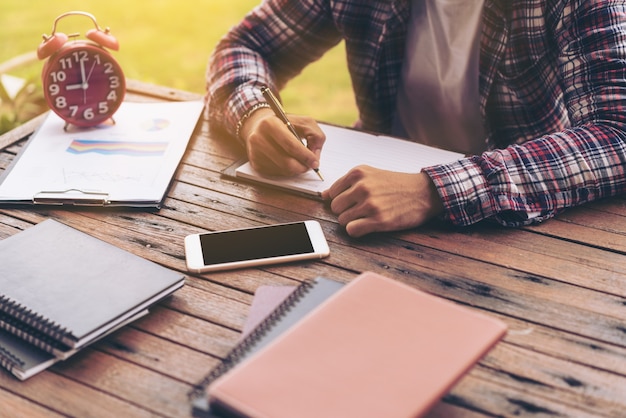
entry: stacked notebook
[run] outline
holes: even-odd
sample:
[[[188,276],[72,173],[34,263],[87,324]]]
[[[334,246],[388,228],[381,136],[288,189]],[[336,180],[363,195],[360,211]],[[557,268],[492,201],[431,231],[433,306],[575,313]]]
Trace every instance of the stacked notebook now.
[[[417,417],[429,410],[505,333],[507,327],[500,321],[372,272],[365,272],[347,285],[322,277],[300,286],[287,296],[282,291],[279,297],[284,300],[264,319],[256,324],[218,367],[211,371],[191,394],[194,416],[296,418],[336,417]]]
[[[12,236],[0,241],[0,365],[23,380],[72,355],[87,345],[146,314],[150,306],[172,293],[184,284],[184,275],[137,256],[56,221],[49,219]]]

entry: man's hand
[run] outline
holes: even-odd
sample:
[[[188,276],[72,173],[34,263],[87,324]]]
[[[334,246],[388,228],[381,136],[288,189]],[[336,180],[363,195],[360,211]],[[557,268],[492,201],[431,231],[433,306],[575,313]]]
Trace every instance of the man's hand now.
[[[253,113],[243,124],[240,135],[246,144],[247,154],[252,167],[261,173],[270,175],[293,176],[318,167],[322,147],[325,140],[325,135],[313,118],[302,116],[289,116],[290,121],[302,138],[306,140],[307,146],[303,146],[302,142],[295,138],[284,123],[268,108],[261,108]]]
[[[424,173],[410,174],[393,172],[374,168],[367,166],[359,166],[351,170],[344,176],[338,180],[327,190],[323,192],[322,197],[331,201],[330,206],[333,213],[337,214],[339,223],[345,227],[348,234],[354,237],[358,237],[374,232],[401,230],[419,226],[442,212],[443,206],[434,184],[428,175]]]

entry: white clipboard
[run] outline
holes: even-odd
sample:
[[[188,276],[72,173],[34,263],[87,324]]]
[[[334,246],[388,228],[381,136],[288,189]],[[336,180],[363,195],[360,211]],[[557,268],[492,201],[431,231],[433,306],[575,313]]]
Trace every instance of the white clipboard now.
[[[65,131],[65,122],[51,111],[0,179],[0,204],[11,204],[148,207],[159,208],[188,144],[204,105],[202,101],[180,102],[124,102],[114,116],[114,123],[108,123],[92,128],[82,128],[71,126]]]

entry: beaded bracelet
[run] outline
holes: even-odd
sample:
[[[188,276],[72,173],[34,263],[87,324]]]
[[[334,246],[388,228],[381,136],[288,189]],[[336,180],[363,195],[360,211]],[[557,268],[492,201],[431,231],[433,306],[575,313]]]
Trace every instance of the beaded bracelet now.
[[[257,110],[261,108],[270,108],[269,104],[265,102],[261,102],[263,103],[258,103],[256,104],[252,107],[242,116],[237,124],[236,129],[236,136],[238,140],[240,140],[245,146],[245,141],[240,136],[240,132],[243,125],[246,120]]]

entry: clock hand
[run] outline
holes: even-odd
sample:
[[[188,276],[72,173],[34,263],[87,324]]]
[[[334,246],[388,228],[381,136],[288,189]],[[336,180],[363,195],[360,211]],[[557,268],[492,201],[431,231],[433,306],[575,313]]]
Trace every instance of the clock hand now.
[[[85,81],[83,82],[86,84],[87,84],[91,76],[93,71],[96,64],[96,61],[94,61],[92,65]]]
[[[84,85],[86,82],[85,70],[84,61],[83,59],[80,59],[80,63],[81,79],[81,83]]]
[[[92,66],[88,75],[86,75],[85,67],[84,63],[84,59],[79,60],[80,65],[81,79],[81,83],[69,85],[66,86],[66,90],[74,90],[79,89],[88,90],[88,81],[90,77],[96,63],[94,62]]]
[[[83,88],[83,97],[84,101],[83,104],[86,104],[86,92],[88,88],[89,85],[88,82],[91,76],[93,71],[96,64],[96,61],[94,61],[92,65],[86,78],[86,80],[84,77]]]

